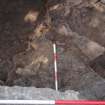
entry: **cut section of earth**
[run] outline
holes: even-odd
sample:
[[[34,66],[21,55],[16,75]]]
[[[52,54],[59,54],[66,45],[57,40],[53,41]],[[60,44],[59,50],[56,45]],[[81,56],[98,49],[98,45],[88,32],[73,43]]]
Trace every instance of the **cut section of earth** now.
[[[55,88],[54,83],[53,47],[52,45],[54,41],[57,46],[57,52],[58,58],[57,56],[58,72],[58,81],[59,89],[63,91],[72,89],[73,90],[80,90],[89,88],[93,87],[96,83],[101,81],[105,81],[105,69],[104,65],[105,57],[104,53],[105,49],[105,30],[104,11],[100,11],[100,8],[104,10],[104,4],[99,2],[92,2],[88,0],[60,0],[59,4],[57,0],[53,5],[49,4],[54,0],[49,0],[48,4],[49,8],[45,9],[46,5],[40,0],[40,2],[36,2],[39,0],[1,0],[0,3],[0,62],[0,85],[9,86],[33,86],[39,88]]]

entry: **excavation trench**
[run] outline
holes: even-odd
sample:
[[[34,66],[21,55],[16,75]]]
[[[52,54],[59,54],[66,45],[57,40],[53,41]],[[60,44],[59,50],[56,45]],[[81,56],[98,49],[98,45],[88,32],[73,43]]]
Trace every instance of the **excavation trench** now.
[[[39,26],[43,28],[35,34],[35,30],[37,25],[42,23],[46,23],[47,18],[46,13],[47,15],[47,12],[44,6],[46,5],[40,0],[1,0],[0,3],[0,85],[5,86],[23,86],[27,87],[34,86],[38,88],[55,88],[54,81],[53,48],[52,44],[55,41],[57,45],[57,50],[58,58],[57,56],[58,70],[58,85],[60,90],[69,90],[67,89],[79,90],[91,87],[98,81],[102,80],[103,78],[100,74],[93,70],[88,64],[89,63],[87,60],[86,55],[84,55],[78,47],[78,43],[77,46],[74,43],[73,45],[72,38],[67,36],[58,34],[56,30],[50,27],[50,26],[47,28],[42,25]],[[61,10],[65,10],[68,8],[65,8],[66,4],[65,2],[64,5],[60,4],[61,8],[58,8],[57,12],[57,14],[55,10],[50,13],[49,15],[51,16],[53,23],[54,27],[59,28],[58,22],[62,23],[61,25],[64,30],[66,29],[63,26],[63,22],[67,20],[72,31],[84,36],[85,33],[87,33],[85,37],[92,38],[90,39],[95,40],[95,35],[91,36],[93,32],[90,28],[91,27],[96,27],[93,25],[91,26],[87,28],[87,24],[91,19],[93,15],[90,10],[91,9],[84,6],[78,9],[74,6],[71,10],[70,14],[66,13],[66,15],[64,11]],[[93,29],[96,34],[98,32],[95,30],[100,28],[98,27]],[[100,42],[101,38],[95,41]],[[104,45],[104,41],[103,43],[99,46]],[[65,20],[63,16],[67,16],[65,18]],[[103,30],[102,32],[104,31],[104,29],[100,29]],[[56,3],[53,5],[57,5]],[[93,23],[89,23],[90,25]],[[60,15],[63,14],[65,15]],[[60,16],[61,18],[58,17]]]

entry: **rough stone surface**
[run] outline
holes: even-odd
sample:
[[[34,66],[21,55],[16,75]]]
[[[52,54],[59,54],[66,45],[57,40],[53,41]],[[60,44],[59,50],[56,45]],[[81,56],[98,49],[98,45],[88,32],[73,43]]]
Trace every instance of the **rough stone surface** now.
[[[67,99],[72,100],[87,99],[97,99],[94,95],[94,94],[90,93],[86,94],[86,96],[81,94],[84,94],[81,92],[71,90],[64,92],[57,92],[54,90],[46,88],[45,89],[39,88],[40,89],[33,87],[0,87],[0,99],[11,99],[9,100],[14,99],[19,99],[17,100],[22,99],[26,100],[29,99],[29,100],[33,99],[40,100],[38,99],[42,100],[46,100],[49,99],[47,100],[51,99],[49,100],[60,99]]]

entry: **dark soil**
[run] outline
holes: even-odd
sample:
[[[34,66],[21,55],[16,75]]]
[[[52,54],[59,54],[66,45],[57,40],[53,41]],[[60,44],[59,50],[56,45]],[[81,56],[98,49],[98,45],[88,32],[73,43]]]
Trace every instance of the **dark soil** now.
[[[0,85],[5,85],[12,86],[17,85],[22,86],[26,86],[45,87],[54,88],[54,80],[53,53],[53,49],[52,44],[54,41],[57,45],[58,59],[58,68],[59,88],[64,89],[74,89],[76,90],[90,86],[91,87],[94,82],[99,80],[102,73],[105,69],[104,66],[102,72],[97,70],[94,72],[94,67],[93,60],[89,68],[88,64],[90,61],[85,62],[86,56],[88,55],[83,55],[79,49],[74,45],[72,41],[72,37],[65,34],[66,33],[63,25],[68,24],[71,30],[69,31],[78,33],[80,36],[84,36],[88,38],[92,41],[98,42],[100,46],[105,46],[105,31],[104,14],[100,12],[93,7],[90,2],[84,0],[72,1],[54,0],[56,1],[51,0],[43,2],[45,0],[1,0],[0,3]],[[35,12],[39,13],[38,17],[36,21],[30,20],[30,16],[28,19],[24,17],[26,17],[28,13],[33,13],[31,14],[37,13]],[[100,66],[105,60],[102,56],[102,63],[100,59],[97,65],[101,62]],[[58,5],[58,9],[52,9],[54,5]],[[86,80],[86,75],[91,76]],[[33,15],[32,17],[31,19],[33,19]],[[96,21],[93,20],[96,19]]]

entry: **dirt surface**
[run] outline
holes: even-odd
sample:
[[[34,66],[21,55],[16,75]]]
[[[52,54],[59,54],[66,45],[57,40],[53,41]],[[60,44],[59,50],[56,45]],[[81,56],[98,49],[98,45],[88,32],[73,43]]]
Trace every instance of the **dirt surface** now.
[[[105,76],[104,69],[101,71],[94,69],[95,65],[89,66],[89,62],[94,62],[89,60],[86,54],[84,54],[80,47],[82,46],[86,44],[86,41],[79,47],[81,40],[84,40],[84,38],[88,38],[89,41],[97,43],[100,46],[104,48],[105,46],[105,23],[104,9],[105,11],[104,3],[96,0],[56,0],[53,3],[53,0],[49,0],[47,4],[40,0],[1,0],[0,3],[0,61],[0,84],[3,85],[14,86],[12,85],[25,86],[45,87],[54,88],[54,78],[53,55],[53,49],[52,45],[54,41],[57,45],[58,61],[58,70],[59,88],[62,90],[72,89],[77,90],[82,89],[93,86],[94,83],[98,81],[103,80]],[[79,43],[74,43],[75,37],[75,33],[81,37],[78,42]],[[103,59],[100,61],[104,62],[105,60]]]

